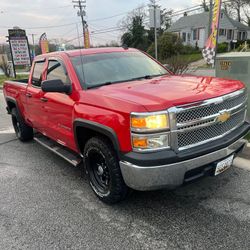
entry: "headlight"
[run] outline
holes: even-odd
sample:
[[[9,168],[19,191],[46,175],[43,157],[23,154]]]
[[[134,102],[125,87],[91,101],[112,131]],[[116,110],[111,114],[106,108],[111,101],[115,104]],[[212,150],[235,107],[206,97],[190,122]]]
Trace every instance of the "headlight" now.
[[[169,122],[168,115],[166,114],[151,114],[153,115],[147,114],[131,114],[131,127],[132,131],[136,131],[138,132],[160,130],[165,130],[169,129]]]
[[[163,134],[147,135],[138,135],[132,134],[132,144],[133,148],[137,151],[148,151],[159,150],[169,148],[169,134],[167,133]]]

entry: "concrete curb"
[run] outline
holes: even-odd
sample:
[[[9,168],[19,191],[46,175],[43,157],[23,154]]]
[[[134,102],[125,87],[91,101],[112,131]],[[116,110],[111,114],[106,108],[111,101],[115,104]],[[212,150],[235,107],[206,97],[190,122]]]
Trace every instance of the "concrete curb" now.
[[[250,171],[250,160],[244,158],[238,157],[236,157],[234,161],[234,165],[235,167]]]

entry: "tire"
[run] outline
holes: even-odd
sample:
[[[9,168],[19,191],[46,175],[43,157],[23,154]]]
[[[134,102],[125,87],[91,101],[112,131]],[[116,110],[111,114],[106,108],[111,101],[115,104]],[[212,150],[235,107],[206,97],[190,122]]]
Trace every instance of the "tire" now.
[[[116,154],[112,146],[109,141],[104,138],[100,137],[92,137],[86,144],[84,150],[84,163],[89,182],[92,189],[99,199],[105,203],[110,204],[118,203],[126,198],[128,193],[129,189],[124,182],[121,172],[118,159]]]
[[[32,140],[33,138],[33,128],[32,128],[26,124],[15,107],[11,110],[12,122],[13,126],[17,137],[19,140],[23,142]]]

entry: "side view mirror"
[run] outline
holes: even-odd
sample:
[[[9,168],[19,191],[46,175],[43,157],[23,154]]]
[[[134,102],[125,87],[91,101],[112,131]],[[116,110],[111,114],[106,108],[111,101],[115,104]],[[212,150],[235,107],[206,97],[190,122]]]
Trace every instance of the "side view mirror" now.
[[[42,82],[41,87],[42,91],[45,92],[54,92],[70,94],[72,90],[71,85],[65,85],[60,79],[57,79],[53,80],[46,80]]]

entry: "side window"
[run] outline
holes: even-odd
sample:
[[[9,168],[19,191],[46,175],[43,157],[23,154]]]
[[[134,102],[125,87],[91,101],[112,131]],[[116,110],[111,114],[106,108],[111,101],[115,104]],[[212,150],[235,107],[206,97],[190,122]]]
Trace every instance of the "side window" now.
[[[43,67],[44,69],[44,64],[45,62],[43,61],[41,62],[35,62],[32,78],[32,85],[39,87],[41,86],[42,77]]]
[[[47,80],[51,80],[60,79],[65,84],[70,84],[70,81],[68,76],[62,64],[58,61],[54,60],[50,60],[48,66],[47,76]]]

